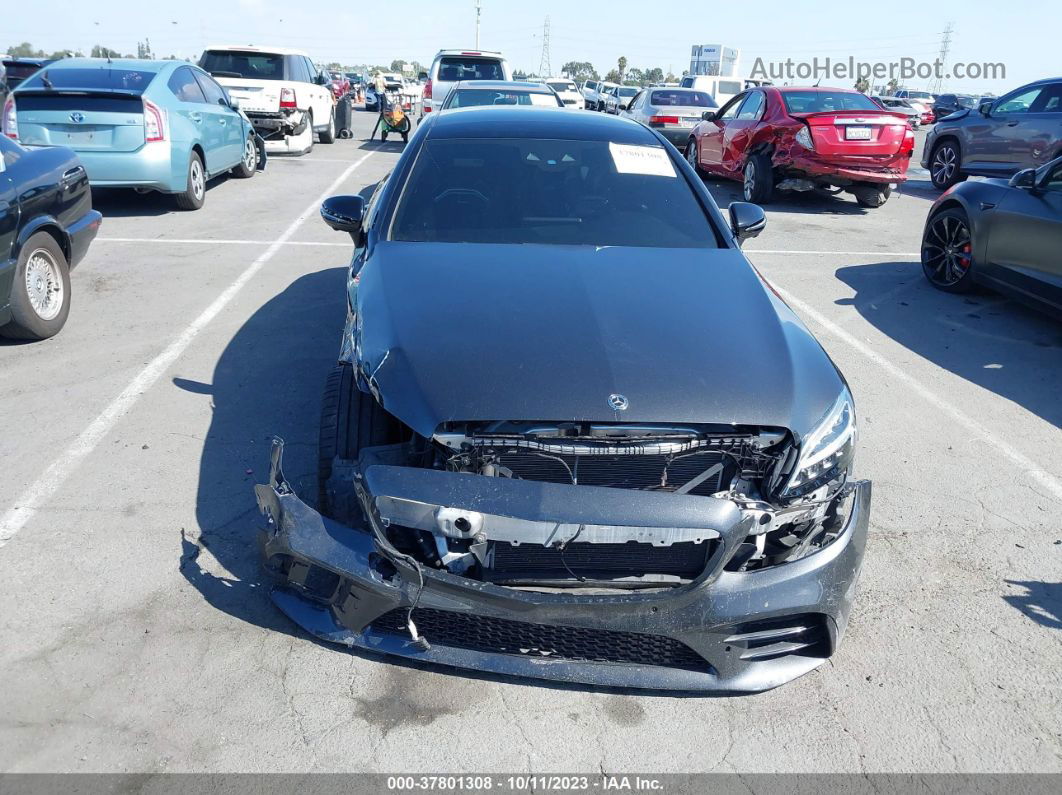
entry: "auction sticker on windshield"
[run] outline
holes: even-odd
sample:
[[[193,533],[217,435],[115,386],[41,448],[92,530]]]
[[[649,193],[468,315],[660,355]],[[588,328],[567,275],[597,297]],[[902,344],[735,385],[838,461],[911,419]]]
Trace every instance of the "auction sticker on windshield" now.
[[[610,143],[609,148],[615,166],[618,173],[627,174],[638,174],[654,176],[675,177],[676,173],[670,159],[665,150],[661,148]]]

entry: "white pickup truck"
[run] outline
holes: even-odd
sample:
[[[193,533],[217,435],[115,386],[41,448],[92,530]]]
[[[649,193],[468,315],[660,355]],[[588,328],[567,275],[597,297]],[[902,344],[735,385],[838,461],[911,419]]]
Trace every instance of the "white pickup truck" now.
[[[228,91],[265,141],[267,152],[304,153],[312,149],[316,136],[323,143],[333,143],[336,135],[334,100],[329,77],[317,69],[305,53],[280,47],[234,46],[213,46],[205,50],[198,65],[209,73]]]

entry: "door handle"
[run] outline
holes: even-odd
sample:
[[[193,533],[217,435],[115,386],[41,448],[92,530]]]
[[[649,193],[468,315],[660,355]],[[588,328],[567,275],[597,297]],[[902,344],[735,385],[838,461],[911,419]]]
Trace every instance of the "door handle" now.
[[[1011,121],[1007,122],[1007,127],[1012,127],[1017,126],[1019,122],[1015,120],[1016,121]]]
[[[85,173],[83,166],[79,165],[69,169],[63,173],[59,184],[68,191],[76,181]]]

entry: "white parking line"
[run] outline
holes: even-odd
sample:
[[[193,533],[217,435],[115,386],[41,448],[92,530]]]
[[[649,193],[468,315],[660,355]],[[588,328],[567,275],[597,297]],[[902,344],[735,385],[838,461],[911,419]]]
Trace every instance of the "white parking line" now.
[[[348,242],[282,241],[263,241],[244,239],[199,239],[177,238],[125,238],[109,237],[107,238],[97,238],[93,243],[134,243],[138,244],[157,243],[203,245],[250,245],[267,246],[274,245],[297,246],[317,246],[350,248],[352,244]]]
[[[807,304],[772,282],[772,286],[792,308],[813,321],[839,340],[843,342],[885,371],[893,378],[903,382],[925,400],[995,448],[1013,463],[1048,490],[1057,499],[1062,503],[1062,481],[986,428],[974,419],[958,409],[951,403],[937,395],[903,370],[876,352]]]
[[[69,476],[94,449],[120,419],[130,411],[143,395],[183,353],[197,336],[220,312],[224,310],[244,287],[318,209],[319,205],[361,165],[375,152],[371,151],[353,163],[285,229],[283,233],[160,353],[145,366],[122,391],[77,437],[72,443],[17,500],[15,504],[0,517],[0,548],[20,531],[58,490]]]
[[[879,256],[920,258],[920,252],[871,251],[848,251],[826,250],[766,250],[744,249],[744,253],[749,254],[792,255],[826,255],[849,256]]]

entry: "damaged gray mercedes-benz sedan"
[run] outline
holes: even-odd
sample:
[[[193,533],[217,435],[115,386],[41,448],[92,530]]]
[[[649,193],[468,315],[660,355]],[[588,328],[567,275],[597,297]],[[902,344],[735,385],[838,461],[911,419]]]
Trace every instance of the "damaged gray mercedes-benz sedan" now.
[[[497,673],[609,686],[746,693],[775,687],[818,666],[836,650],[847,623],[867,535],[871,484],[851,477],[856,435],[854,404],[845,382],[817,341],[746,260],[738,245],[764,228],[764,213],[752,204],[731,204],[728,224],[696,174],[657,133],[628,120],[540,108],[472,108],[428,118],[366,204],[360,196],[333,197],[321,209],[327,223],[355,239],[340,360],[327,384],[321,426],[319,512],[300,499],[282,476],[282,442],[274,446],[270,482],[256,488],[267,521],[262,544],[277,606],[320,639],[402,657]]]

